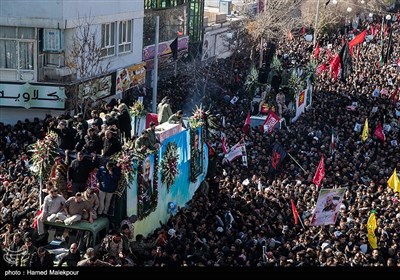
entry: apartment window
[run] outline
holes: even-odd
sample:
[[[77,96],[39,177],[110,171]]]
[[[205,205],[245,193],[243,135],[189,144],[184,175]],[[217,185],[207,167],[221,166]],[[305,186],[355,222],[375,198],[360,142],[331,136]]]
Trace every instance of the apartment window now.
[[[108,24],[103,24],[102,27],[102,46],[101,53],[102,57],[113,56],[115,53],[115,38],[114,40],[115,34],[115,25],[114,23],[110,23]]]
[[[21,28],[0,26],[0,74],[1,80],[33,80],[35,77],[35,62],[34,58],[36,54],[35,44],[36,46],[35,33],[35,28]]]
[[[131,41],[132,35],[131,36],[132,30],[132,20],[127,20],[129,21],[121,21],[119,24],[119,42],[118,46],[119,46],[118,52],[121,53],[129,52],[131,51],[132,39]]]

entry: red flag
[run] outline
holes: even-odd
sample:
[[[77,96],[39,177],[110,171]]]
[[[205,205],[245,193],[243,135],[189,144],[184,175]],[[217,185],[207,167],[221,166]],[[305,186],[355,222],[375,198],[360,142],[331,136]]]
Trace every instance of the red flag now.
[[[268,116],[261,127],[261,132],[266,133],[272,133],[272,132],[274,128],[280,120],[279,116],[277,115],[272,111],[270,111]]]
[[[299,224],[298,223],[298,218],[299,216],[295,205],[292,199],[289,201],[291,201],[291,205],[292,211],[294,217],[295,225]]]
[[[327,61],[330,61],[332,57],[332,55],[330,49],[327,49],[326,53],[326,57]]]
[[[145,128],[146,128],[150,127],[150,122],[154,121],[156,125],[158,125],[158,121],[157,114],[149,113],[147,113],[146,118]]]
[[[396,102],[396,97],[398,92],[398,88],[396,88],[392,94],[390,96],[390,100],[393,100],[391,101]]]
[[[337,80],[339,71],[340,63],[340,57],[338,53],[332,60],[330,63],[330,72],[333,76],[335,80]]]
[[[321,64],[317,67],[316,73],[318,74],[321,74],[322,72],[327,70],[327,65],[325,63],[323,63]]]
[[[293,40],[294,38],[291,32],[291,30],[289,30],[288,33],[288,40]]]
[[[248,134],[250,126],[250,112],[248,112],[247,119],[246,117],[245,123],[243,127],[243,132],[246,134]]]
[[[374,31],[375,33],[374,28],[374,27],[375,26],[371,25],[369,27],[370,34],[373,36],[374,36]]]
[[[31,227],[35,229],[37,229],[37,223],[38,223],[37,219],[39,219],[40,214],[41,216],[42,210],[38,210],[38,211],[35,216]]]
[[[385,142],[385,136],[381,123],[378,123],[378,124],[374,132],[374,135],[378,138],[383,142]]]
[[[386,37],[390,29],[388,25],[385,25],[384,33],[384,37]]]
[[[224,154],[227,154],[229,150],[227,143],[227,141],[226,134],[222,132],[221,133],[221,137],[222,149]]]
[[[304,35],[306,32],[306,30],[304,26],[303,26],[301,30],[301,35]]]
[[[317,59],[318,59],[318,58],[320,51],[320,43],[318,42],[316,47],[314,51],[314,58]]]
[[[320,162],[317,168],[315,175],[313,179],[313,183],[318,187],[320,186],[321,182],[325,175],[324,160],[324,155],[322,155],[321,158]]]
[[[350,54],[352,54],[352,51],[354,46],[363,42],[365,38],[367,31],[367,29],[365,29],[365,30],[352,39],[349,43]]]

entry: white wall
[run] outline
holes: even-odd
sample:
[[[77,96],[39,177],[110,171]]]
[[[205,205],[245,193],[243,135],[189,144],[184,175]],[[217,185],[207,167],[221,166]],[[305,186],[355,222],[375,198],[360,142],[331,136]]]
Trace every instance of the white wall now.
[[[118,20],[122,20],[130,18],[143,17],[144,2],[141,0],[110,0],[106,1],[96,0],[87,0],[83,1],[69,0],[0,0],[0,25],[13,26],[23,26],[43,28],[58,28],[62,29],[71,28],[71,24],[79,17],[85,17],[89,15],[95,18],[101,22],[109,22]]]
[[[102,62],[103,70],[109,61],[110,63],[108,72],[112,72],[119,69],[135,64],[142,62],[143,39],[142,41],[143,23],[143,17],[141,18],[132,19],[133,21],[132,52],[120,54],[105,58]],[[72,48],[73,39],[72,39],[76,28],[70,28],[64,31],[64,46],[66,54],[67,58]],[[101,24],[95,24],[92,26],[93,32],[96,32],[96,37],[100,46],[101,42]],[[116,52],[118,49],[118,44],[116,39]],[[118,21],[123,19],[114,19]],[[73,21],[77,23],[77,20]]]

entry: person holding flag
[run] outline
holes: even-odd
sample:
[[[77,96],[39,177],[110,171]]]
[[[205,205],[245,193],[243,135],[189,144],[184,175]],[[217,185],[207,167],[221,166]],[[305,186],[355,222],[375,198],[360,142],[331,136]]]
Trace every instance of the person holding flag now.
[[[250,127],[250,112],[248,112],[248,114],[246,118],[245,123],[243,127],[243,131],[245,135],[246,134],[247,135],[249,131]]]
[[[400,192],[400,181],[397,175],[396,168],[395,168],[392,175],[391,176],[388,180],[387,183],[389,187],[393,189],[394,192]]]
[[[368,240],[372,249],[376,249],[377,247],[377,238],[375,234],[375,230],[377,227],[376,219],[375,214],[375,210],[372,210],[367,222],[368,238]]]
[[[334,130],[332,127],[331,136],[330,151],[331,155],[334,154],[335,150],[335,137]]]
[[[325,175],[324,159],[324,155],[322,153],[321,159],[317,168],[315,175],[313,179],[313,183],[318,187],[320,186],[323,179]]]
[[[365,121],[364,127],[363,128],[362,135],[361,137],[363,142],[365,142],[368,138],[369,131],[368,126],[368,117]]]
[[[374,132],[374,135],[383,142],[385,142],[386,137],[385,136],[381,123],[378,123],[378,124]]]
[[[284,159],[286,157],[287,153],[279,143],[275,143],[273,147],[272,153],[271,164],[274,170],[277,170],[279,165]]]

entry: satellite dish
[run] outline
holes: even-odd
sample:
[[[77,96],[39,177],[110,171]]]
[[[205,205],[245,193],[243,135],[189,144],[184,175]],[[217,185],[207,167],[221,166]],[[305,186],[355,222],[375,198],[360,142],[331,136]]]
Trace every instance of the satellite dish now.
[[[311,34],[306,34],[308,35],[304,35],[306,36],[304,37],[307,42],[311,42],[313,39],[313,35]]]

